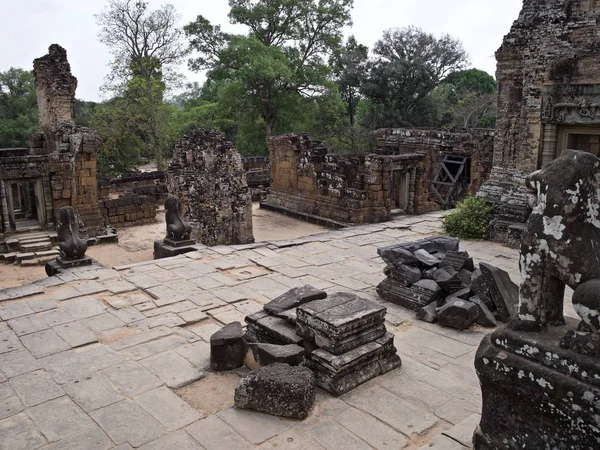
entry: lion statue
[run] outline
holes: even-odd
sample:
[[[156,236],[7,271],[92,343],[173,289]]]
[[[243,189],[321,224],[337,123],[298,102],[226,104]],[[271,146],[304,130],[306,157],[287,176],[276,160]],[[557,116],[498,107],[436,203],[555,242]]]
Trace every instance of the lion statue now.
[[[548,324],[557,325],[564,324],[563,307],[565,284],[574,290],[573,303],[575,309],[582,319],[581,331],[600,331],[600,292],[597,288],[600,278],[600,159],[589,153],[567,149],[546,167],[531,174],[527,179],[527,186],[532,192],[530,203],[533,210],[527,222],[520,250],[520,269],[523,280],[520,287],[518,312],[508,325],[513,329],[524,331],[539,331]]]
[[[180,202],[178,198],[174,196],[169,196],[165,202],[165,207],[166,213],[165,217],[166,221],[166,228],[167,232],[166,239],[170,239],[177,241],[186,240],[190,238],[191,226],[186,222],[183,219],[180,212],[181,208]]]

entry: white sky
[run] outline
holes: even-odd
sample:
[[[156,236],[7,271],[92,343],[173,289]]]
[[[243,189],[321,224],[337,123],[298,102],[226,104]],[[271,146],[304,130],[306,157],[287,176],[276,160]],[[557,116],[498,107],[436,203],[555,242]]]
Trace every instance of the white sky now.
[[[67,49],[72,72],[78,79],[77,99],[100,101],[99,89],[108,70],[110,55],[107,48],[96,39],[100,27],[96,26],[94,15],[103,9],[107,2],[100,0],[0,0],[0,71],[5,71],[11,67],[19,67],[30,71],[33,59],[45,55],[50,44],[57,43]],[[413,25],[435,34],[448,33],[461,40],[470,57],[471,65],[495,75],[495,64],[494,53],[500,47],[503,38],[518,15],[522,5],[522,0],[356,0],[352,14],[354,26],[346,30],[346,35],[354,34],[359,42],[372,48],[385,29]],[[154,9],[163,3],[172,3],[180,15],[182,26],[194,20],[198,14],[202,14],[214,24],[221,24],[225,31],[241,31],[229,25],[227,15],[229,9],[227,0],[150,0],[150,8]],[[181,69],[189,80],[202,81],[204,76],[189,72],[183,63]]]

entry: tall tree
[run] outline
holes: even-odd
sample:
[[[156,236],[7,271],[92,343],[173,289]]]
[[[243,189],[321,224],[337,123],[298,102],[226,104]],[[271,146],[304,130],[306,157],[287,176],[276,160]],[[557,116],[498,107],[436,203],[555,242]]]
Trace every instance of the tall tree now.
[[[369,63],[369,77],[362,91],[371,101],[377,116],[376,120],[377,126],[408,126],[429,125],[432,106],[428,97],[431,92],[449,73],[462,69],[468,62],[468,57],[460,41],[446,34],[438,38],[414,26],[402,29],[392,29],[385,31],[382,38],[375,45],[373,51],[375,56]]]
[[[350,36],[347,41],[345,46],[340,48],[335,51],[330,60],[330,64],[332,68],[336,84],[337,84],[342,98],[347,105],[347,112],[350,125],[354,126],[357,106],[360,98],[360,89],[365,80],[368,57],[368,47],[358,44],[354,36]]]
[[[266,137],[271,136],[276,125],[281,108],[288,103],[288,96],[316,97],[329,89],[327,58],[341,44],[342,28],[351,23],[350,10],[354,0],[229,0],[230,10],[229,16],[232,23],[246,25],[250,32],[244,36],[235,36],[222,32],[219,26],[213,26],[202,15],[183,28],[190,40],[190,48],[200,54],[189,62],[192,70],[209,69],[208,76],[213,79],[227,79],[236,84],[247,98],[240,98],[241,104],[250,105],[264,121]]]
[[[497,84],[494,78],[486,72],[478,69],[470,69],[450,73],[432,94],[438,103],[441,117],[439,125],[450,128],[494,127],[496,118]]]
[[[32,72],[17,68],[11,68],[5,72],[0,72],[0,147],[14,147],[27,146],[30,133],[39,129],[37,103],[34,85],[34,78]]]
[[[113,55],[112,68],[107,89],[127,98],[138,106],[146,126],[146,135],[144,139],[153,151],[158,167],[162,169],[164,165],[165,128],[164,118],[161,112],[164,107],[164,93],[169,84],[174,83],[177,77],[173,69],[181,60],[185,52],[182,42],[182,31],[176,27],[178,16],[173,6],[168,4],[162,6],[156,10],[149,10],[147,2],[136,0],[109,0],[107,8],[95,17],[101,28],[99,39],[110,48]]]

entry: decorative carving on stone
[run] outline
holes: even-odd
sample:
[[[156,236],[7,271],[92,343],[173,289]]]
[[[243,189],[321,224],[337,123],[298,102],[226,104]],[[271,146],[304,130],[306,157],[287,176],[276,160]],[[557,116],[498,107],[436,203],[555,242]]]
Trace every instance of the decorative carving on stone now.
[[[191,231],[191,227],[188,223],[184,221],[181,215],[181,207],[180,200],[174,196],[169,196],[165,202],[165,208],[166,212],[165,216],[166,222],[166,229],[167,233],[166,238],[175,241],[189,240]]]
[[[79,226],[76,214],[74,208],[70,206],[66,206],[59,209],[59,214],[58,233],[59,245],[61,252],[65,255],[65,259],[70,260],[80,259],[83,258],[87,249],[87,243],[79,237]]]
[[[542,121],[549,123],[586,124],[597,124],[600,120],[600,98],[596,98],[581,96],[571,96],[567,98],[553,95],[549,95],[543,99],[544,105],[542,116]]]

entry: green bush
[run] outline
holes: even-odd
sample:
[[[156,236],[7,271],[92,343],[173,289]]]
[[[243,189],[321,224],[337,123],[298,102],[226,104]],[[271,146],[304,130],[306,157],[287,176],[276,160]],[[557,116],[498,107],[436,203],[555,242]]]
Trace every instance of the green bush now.
[[[482,198],[470,196],[458,203],[455,210],[443,219],[442,227],[445,232],[451,236],[466,239],[486,239],[489,233],[491,216],[494,208],[492,204]]]

